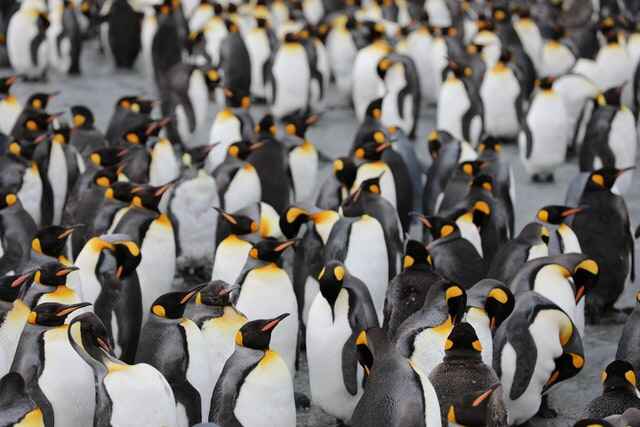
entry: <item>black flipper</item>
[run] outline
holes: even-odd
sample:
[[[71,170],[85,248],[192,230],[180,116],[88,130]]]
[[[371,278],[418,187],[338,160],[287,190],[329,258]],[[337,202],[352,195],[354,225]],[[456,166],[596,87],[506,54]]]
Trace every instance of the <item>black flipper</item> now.
[[[343,379],[345,387],[350,394],[354,396],[356,395],[358,390],[357,375],[357,367],[358,363],[356,341],[358,335],[360,331],[353,331],[350,337],[344,344],[342,352],[342,367]]]

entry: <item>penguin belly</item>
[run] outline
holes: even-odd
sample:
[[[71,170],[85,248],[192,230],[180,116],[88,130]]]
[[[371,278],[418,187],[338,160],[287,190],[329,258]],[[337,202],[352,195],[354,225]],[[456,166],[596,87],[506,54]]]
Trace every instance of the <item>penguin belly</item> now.
[[[21,300],[14,301],[12,309],[7,312],[4,320],[0,325],[0,346],[6,358],[6,366],[0,366],[0,375],[4,376],[9,370],[14,359],[18,344],[28,317],[30,310]]]
[[[296,423],[296,417],[293,388],[292,376],[283,359],[274,351],[268,350],[265,355],[255,368],[247,375],[240,389],[234,410],[234,414],[243,427],[294,427]]]
[[[364,118],[367,108],[371,102],[380,96],[380,90],[383,82],[376,73],[376,68],[378,63],[387,53],[386,46],[379,46],[374,44],[360,50],[356,56],[353,68],[353,102],[357,118],[361,122]]]
[[[66,159],[62,144],[56,142],[52,142],[50,151],[49,166],[47,170],[47,177],[52,189],[54,201],[54,207],[53,224],[57,225],[61,223],[62,215],[67,195],[68,177],[68,171]]]
[[[478,253],[481,257],[483,256],[482,243],[480,233],[478,227],[473,223],[459,219],[455,221],[460,230],[461,236],[472,244]]]
[[[538,27],[533,20],[526,18],[528,19],[519,19],[514,24],[514,29],[522,43],[524,51],[529,57],[533,63],[536,70],[540,73],[541,69],[541,54],[543,46],[543,40]]]
[[[577,236],[571,228],[565,224],[561,224],[557,230],[557,234],[558,234],[562,244],[562,254],[573,253],[583,253]]]
[[[467,91],[462,81],[456,78],[448,78],[442,85],[437,105],[437,124],[436,128],[447,131],[460,140],[464,140],[463,124],[462,122],[464,116],[471,106]]]
[[[41,204],[43,188],[43,184],[35,162],[32,166],[26,169],[23,178],[22,186],[17,194],[25,210],[33,219],[36,225],[40,225],[41,219]]]
[[[154,186],[162,186],[179,177],[180,173],[180,166],[176,157],[172,144],[166,139],[161,139],[155,144],[152,152],[150,165],[149,168],[149,183]]]
[[[20,74],[24,73],[30,77],[34,77],[38,74],[32,72],[36,64],[33,64],[31,58],[31,44],[34,38],[39,34],[36,25],[36,16],[26,11],[19,10],[12,16],[7,29],[7,51],[11,65],[16,72]],[[4,133],[9,134],[10,130]]]
[[[445,0],[427,0],[424,4],[424,10],[428,13],[429,17],[429,21],[431,25],[438,27],[447,27],[452,25],[452,20],[451,13],[449,9]]]
[[[188,91],[188,96],[195,113],[196,123],[196,130],[205,125],[207,121],[209,102],[208,90],[204,76],[200,70],[194,70],[190,77]]]
[[[634,121],[633,114],[625,106],[617,112],[611,124],[608,140],[608,143],[615,157],[615,167],[621,169],[633,166],[635,165],[635,158],[637,149],[638,133]],[[632,170],[621,175],[616,181],[614,188],[621,194],[626,194],[630,188],[634,174]]]
[[[228,187],[224,195],[224,207],[226,211],[235,212],[259,202],[262,198],[261,183],[256,170],[253,165],[247,163],[241,168],[236,173]]]
[[[141,247],[141,251],[142,259],[136,271],[138,275],[142,296],[144,319],[146,320],[150,308],[153,302],[160,296],[170,291],[175,273],[176,254],[173,228],[169,220],[163,214],[159,218],[152,222],[143,240]]]
[[[347,290],[342,289],[339,294],[334,307],[335,319],[332,319],[331,309],[325,298],[318,294],[315,299],[310,309],[306,332],[306,351],[309,369],[309,378],[312,402],[328,413],[342,420],[349,421],[356,406],[363,392],[361,385],[363,374],[361,366],[357,366],[358,390],[355,396],[350,394],[346,389],[344,383],[342,364],[342,353],[344,344],[351,336],[353,332],[349,323],[349,299]]]
[[[293,46],[284,45],[277,53],[272,67],[272,75],[275,81],[275,96],[272,101],[271,112],[277,119],[299,110],[303,110],[307,109],[310,80],[310,70],[306,52],[303,46],[297,44]]]
[[[413,116],[412,95],[406,94],[403,100],[403,115],[400,114],[399,105],[399,99],[401,91],[408,85],[405,76],[405,70],[403,65],[398,63],[392,66],[388,71],[385,80],[386,93],[383,98],[382,107],[382,114],[381,118],[382,124],[386,127],[396,126],[402,129],[405,133],[410,134],[413,122],[412,118]]]
[[[261,319],[272,318],[283,313],[291,314],[279,324],[277,329],[273,331],[271,339],[271,348],[280,354],[293,377],[295,370],[295,364],[299,323],[297,302],[293,290],[293,286],[286,271],[272,264],[256,268],[248,273],[241,287],[240,295],[237,302],[237,309],[249,319]]]
[[[566,74],[574,65],[577,60],[569,48],[557,42],[549,42],[544,45],[542,52],[542,71],[541,75],[546,76],[557,76]]]
[[[569,316],[574,323],[578,327],[576,320],[577,305],[575,300],[575,296],[571,285],[568,280],[563,278],[560,281],[558,277],[552,277],[548,276],[542,271],[540,271],[534,285],[534,290],[556,304],[559,307]],[[578,330],[582,333],[584,330]]]
[[[418,72],[422,96],[429,102],[437,102],[434,73],[429,53],[431,49],[432,38],[428,31],[424,28],[419,28],[407,37],[407,55],[411,57],[415,64]]]
[[[234,235],[230,235],[217,246],[212,273],[212,280],[221,280],[231,284],[235,284],[246,263],[252,245]]]
[[[632,63],[626,49],[617,43],[604,46],[598,53],[596,59],[598,74],[598,79],[596,83],[603,92],[611,88],[620,86],[627,82],[633,74]]]
[[[220,65],[220,47],[224,39],[228,33],[224,22],[219,17],[215,17],[205,26],[205,34],[206,44],[205,49],[211,58],[211,62],[212,66],[216,67]]]
[[[145,76],[150,81],[152,81],[154,77],[154,70],[151,49],[152,43],[157,30],[157,18],[152,13],[154,12],[148,12],[150,15],[146,15],[142,22],[141,37],[141,51],[143,60]],[[150,83],[150,86],[155,89],[154,83]]]
[[[67,334],[68,327],[64,326],[47,331],[43,334],[43,369],[38,381],[38,385],[50,403],[54,414],[55,427],[82,426],[92,425],[95,408],[95,393],[94,374],[92,369],[72,347]]]
[[[104,379],[104,384],[111,403],[111,417],[110,421],[112,426],[140,427],[147,426],[161,426],[176,427],[176,406],[173,393],[165,378],[154,368],[147,364],[125,365],[118,364],[116,368],[109,372]]]
[[[260,99],[266,99],[266,93],[264,77],[264,64],[269,59],[271,48],[267,35],[264,29],[254,28],[247,33],[246,38],[246,44],[251,63],[251,94]]]
[[[491,70],[486,75],[480,90],[480,94],[484,104],[485,116],[485,130],[490,136],[512,138],[516,136],[519,130],[519,124],[515,104],[520,91],[519,83],[514,74],[509,70],[498,72]]]
[[[485,310],[475,307],[470,307],[466,314],[465,321],[473,327],[482,346],[481,356],[484,363],[488,366],[492,366],[493,360],[493,338],[490,326],[490,321]]]
[[[553,173],[557,167],[565,162],[568,139],[568,132],[566,122],[566,111],[561,98],[555,94],[548,95],[543,93],[535,97],[526,119],[533,141],[530,155],[526,157],[527,149],[524,134],[519,140],[521,158],[526,170],[530,175],[544,173]]]
[[[336,85],[342,95],[351,95],[352,81],[353,65],[358,51],[355,45],[351,34],[346,28],[338,27],[329,34],[327,41],[327,50],[332,71],[335,78]]]
[[[349,272],[360,279],[366,284],[374,303],[380,324],[383,320],[383,309],[389,277],[388,253],[384,234],[381,224],[374,218],[364,214],[359,221],[352,223],[346,257],[344,263]]]
[[[214,256],[215,236],[217,225],[217,216],[213,212],[212,208],[219,205],[219,200],[215,180],[205,172],[201,171],[196,178],[182,183],[174,190],[174,195],[171,201],[171,213],[178,225],[178,237],[181,259],[201,261],[206,260],[212,260]]]
[[[414,350],[410,358],[411,362],[419,369],[428,376],[436,366],[441,363],[444,357],[444,345],[447,338],[453,327],[452,322],[448,321],[442,325],[432,328],[428,328],[419,333],[415,336],[413,345]]]
[[[314,194],[316,186],[318,171],[318,153],[315,147],[310,143],[306,141],[289,152],[289,166],[292,179],[295,198],[295,202],[302,202],[310,200]]]
[[[319,284],[317,280],[313,276],[308,276],[305,282],[304,295],[304,304],[302,312],[302,316],[303,324],[307,325],[308,321],[309,312],[314,302],[316,297],[319,293]]]
[[[425,415],[425,427],[441,427],[442,425],[440,406],[438,396],[427,374],[423,372],[420,368],[412,364],[411,367],[418,376],[423,394],[423,398]],[[453,427],[451,423],[448,427]]]
[[[352,187],[353,191],[359,188],[362,182],[368,179],[380,177],[380,186],[381,194],[395,209],[397,205],[397,195],[395,186],[395,182],[392,171],[387,164],[381,161],[362,164],[357,171],[356,178]]]
[[[524,423],[536,414],[541,404],[541,394],[544,386],[547,382],[555,368],[554,360],[562,355],[563,351],[557,334],[553,334],[549,332],[557,329],[557,323],[561,315],[557,312],[548,311],[539,313],[533,323],[528,327],[536,345],[537,353],[532,377],[523,394],[514,401],[509,398],[516,368],[516,352],[510,343],[505,343],[500,359],[502,374],[501,382],[503,387],[503,398],[507,409],[509,425],[518,425]]]
[[[222,316],[210,319],[205,321],[202,326],[202,331],[209,353],[209,367],[213,384],[217,383],[219,377],[227,360],[234,351],[235,347],[234,339],[237,331],[246,323],[247,319],[241,315],[232,307],[225,307]]]
[[[209,365],[209,351],[207,347],[207,342],[204,338],[202,333],[193,321],[185,319],[179,323],[184,330],[184,335],[186,339],[188,358],[186,373],[186,379],[199,393],[201,400],[201,419],[204,423],[208,418],[211,398],[215,384],[212,377]],[[177,402],[177,414],[181,412],[181,404]]]
[[[226,157],[229,146],[233,143],[242,140],[241,125],[240,120],[230,111],[223,110],[217,114],[210,131],[209,140],[211,144],[218,143],[209,153],[206,163],[206,168],[208,172],[212,172],[223,162]]]
[[[176,129],[179,137],[183,144],[189,147],[194,131],[195,133],[195,128],[192,130],[190,126],[188,117],[185,108],[183,104],[179,104],[175,106],[175,113]]]
[[[0,101],[0,131],[6,135],[10,135],[15,123],[21,112],[22,108],[15,97],[16,96],[10,96]]]

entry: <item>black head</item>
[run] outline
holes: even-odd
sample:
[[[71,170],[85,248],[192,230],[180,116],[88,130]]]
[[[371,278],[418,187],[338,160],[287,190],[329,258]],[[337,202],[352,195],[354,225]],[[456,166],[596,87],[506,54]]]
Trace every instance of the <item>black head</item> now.
[[[110,167],[119,164],[122,160],[128,153],[128,149],[121,147],[104,147],[95,150],[90,154],[89,158],[94,165],[100,167]]]
[[[446,358],[451,357],[464,357],[479,358],[483,348],[473,327],[468,323],[462,322],[455,325],[444,344]]]
[[[206,75],[206,82],[208,90],[211,94],[219,85],[221,81],[221,76],[219,70],[215,67],[209,66],[201,70]]]
[[[495,26],[492,20],[487,17],[484,13],[480,13],[477,18],[476,21],[476,26],[479,32],[483,31],[487,31],[492,32],[495,30]]]
[[[555,225],[559,225],[565,222],[566,219],[578,214],[585,209],[580,207],[572,208],[567,206],[559,205],[550,205],[542,208],[537,212],[536,217],[541,222],[550,224]]]
[[[627,390],[635,394],[637,380],[635,371],[633,367],[629,362],[621,360],[615,360],[608,365],[600,377],[603,385],[603,389],[605,392],[615,390]]]
[[[66,125],[65,125],[53,130],[52,135],[52,141],[56,143],[62,144],[66,144],[70,142],[71,129]]]
[[[11,274],[0,277],[0,301],[12,303],[17,299],[20,293],[22,283],[24,282],[19,281],[20,275]]]
[[[378,98],[372,101],[371,101],[366,110],[365,115],[367,117],[374,118],[372,119],[378,120],[381,118],[382,112],[382,103],[383,99],[382,98]]]
[[[605,105],[611,106],[620,107],[622,102],[622,96],[624,85],[621,86],[610,88],[600,95],[596,99],[598,106],[607,106]]]
[[[603,34],[607,44],[617,44],[619,41],[618,37],[618,33],[615,29],[611,29],[603,32]]]
[[[120,98],[119,98],[114,108],[117,110],[118,109],[122,109],[131,110],[132,105],[138,101],[138,97],[136,96],[124,96]]]
[[[495,287],[490,290],[485,301],[485,310],[490,320],[490,328],[494,333],[506,318],[507,319],[512,312],[515,306],[515,298],[510,289],[505,286],[500,285]]]
[[[36,325],[54,327],[63,325],[68,315],[81,308],[89,306],[92,304],[86,302],[75,304],[67,305],[56,303],[42,303],[37,305],[30,313],[28,317],[27,322],[32,325]]]
[[[360,186],[360,191],[364,194],[370,194],[381,195],[381,189],[380,182],[381,176],[370,178],[363,181]]]
[[[422,225],[429,230],[434,240],[441,238],[444,238],[460,230],[455,222],[445,218],[436,216],[427,217],[421,214],[415,213],[410,214],[417,218]]]
[[[280,217],[279,224],[282,232],[287,238],[291,239],[297,236],[302,225],[311,220],[310,212],[300,207],[292,205],[292,206],[287,207]]]
[[[174,187],[175,182],[170,182],[170,183],[160,186],[143,185],[134,187],[131,191],[132,195],[131,203],[136,206],[159,212],[159,205],[165,193]]]
[[[46,110],[47,107],[50,100],[54,98],[58,93],[46,94],[48,93],[42,93],[38,92],[31,95],[28,99],[26,105],[31,108],[38,111]]]
[[[241,108],[245,110],[249,109],[251,105],[251,100],[249,94],[245,92],[236,89],[232,89],[226,86],[225,86],[223,90],[224,95],[225,99],[225,103],[226,107],[231,108]]]
[[[585,191],[594,191],[611,190],[619,176],[626,172],[633,170],[636,167],[630,167],[622,169],[612,168],[604,168],[594,171],[590,174],[589,179],[585,187]]]
[[[69,324],[69,333],[74,330],[76,325],[80,325],[80,334],[83,348],[88,352],[90,356],[97,360],[103,359],[104,353],[110,356],[114,357],[110,335],[100,318],[94,312],[86,312],[74,317]]]
[[[17,140],[10,138],[8,149],[9,153],[12,155],[23,158],[28,160],[32,160],[34,152],[38,145],[37,142],[25,139]]]
[[[420,266],[424,267],[426,266],[430,266],[429,259],[430,254],[423,243],[416,240],[408,240],[405,251],[403,259],[403,269],[409,269],[414,268]]]
[[[169,319],[182,319],[187,303],[206,285],[199,285],[189,290],[181,292],[173,292],[167,293],[157,298],[152,305],[151,309],[151,313],[157,317]]]
[[[164,16],[168,16],[172,14],[174,10],[172,4],[172,2],[168,0],[164,0],[162,3],[153,5],[154,11],[155,9],[156,16],[160,17]]]
[[[256,133],[260,136],[273,137],[277,134],[277,130],[273,116],[270,114],[265,114],[258,123],[256,127]]]
[[[442,285],[443,295],[448,308],[448,312],[452,322],[454,325],[461,322],[466,310],[467,295],[463,288],[458,285],[451,283],[446,283]]]
[[[294,135],[304,139],[307,131],[308,127],[318,122],[318,115],[313,115],[305,114],[301,112],[297,112],[283,117],[282,121],[284,125],[286,133],[289,135]]]
[[[372,327],[368,329],[361,331],[356,338],[356,347],[359,364],[362,366],[366,377],[368,377],[371,373],[375,360],[384,357],[385,353],[394,351],[385,332],[380,327]]]
[[[376,41],[381,40],[385,38],[385,25],[380,22],[368,21],[363,22],[361,27],[365,33],[365,37],[370,44]]]
[[[299,35],[293,32],[289,32],[285,34],[284,39],[284,43],[298,43],[300,42],[300,38]]]
[[[45,112],[32,110],[26,113],[26,117],[21,124],[25,139],[34,140],[43,135],[49,128],[51,123],[56,119],[57,115],[51,115]]]
[[[456,78],[461,79],[473,76],[473,69],[459,61],[449,58],[447,65],[445,68],[445,72],[449,73],[453,73]]]
[[[229,227],[231,234],[240,235],[245,235],[257,232],[258,230],[258,224],[249,217],[245,215],[233,214],[228,213],[219,208],[215,207],[214,209],[219,213],[220,217]]]
[[[269,238],[261,241],[253,245],[253,247],[248,254],[252,257],[251,258],[268,262],[278,262],[286,249],[293,246],[297,243],[297,239],[282,241],[277,241],[279,240]]]
[[[544,244],[548,245],[550,240],[550,234],[548,229],[544,226],[536,222],[532,222],[525,225],[516,238],[531,245],[538,244],[541,240]]]
[[[383,80],[385,79],[386,74],[390,68],[394,65],[394,61],[389,57],[387,56],[385,57],[384,57],[378,62],[377,67],[377,73],[379,77]]]
[[[467,161],[463,162],[458,165],[459,170],[465,174],[471,177],[476,177],[482,170],[486,166],[486,162],[479,160],[472,161]]]
[[[98,186],[104,188],[108,188],[116,182],[117,182],[119,176],[123,170],[123,166],[119,165],[113,165],[115,166],[105,167],[100,169],[94,173],[93,178],[93,183]]]
[[[510,62],[512,58],[512,54],[511,53],[508,49],[504,48],[502,48],[499,58],[499,62],[503,64],[506,64]]]
[[[57,258],[63,255],[68,237],[73,233],[75,229],[80,227],[82,225],[64,226],[57,226],[55,225],[42,228],[36,232],[31,244],[32,248],[36,253],[48,255],[52,257]]]
[[[56,261],[52,261],[39,266],[36,270],[32,272],[34,283],[41,284],[48,286],[62,286],[66,285],[67,276],[74,271],[78,270],[78,267],[72,266],[68,266]]]
[[[189,148],[184,150],[182,157],[182,162],[185,166],[189,167],[193,167],[199,169],[203,167],[207,159],[210,152],[218,144],[207,144]]]
[[[466,53],[471,56],[473,56],[480,55],[483,51],[485,46],[477,43],[469,43],[466,47]]]
[[[144,124],[127,130],[121,135],[122,141],[126,144],[141,145],[145,145],[150,137],[153,130],[150,125]]]
[[[466,394],[447,409],[447,418],[448,422],[457,425],[462,425],[470,427],[482,427],[487,425],[487,420],[491,417],[489,405],[494,395],[499,396],[501,388],[500,383],[496,383],[484,392]]]
[[[254,142],[247,140],[242,140],[234,142],[230,145],[227,151],[229,156],[242,160],[247,160],[247,159],[251,153],[260,148],[266,143],[262,142]]]
[[[583,419],[579,421],[574,424],[574,427],[614,427],[611,423],[603,419],[587,418],[589,419]]]
[[[277,325],[289,315],[289,313],[286,313],[271,319],[256,320],[248,322],[242,326],[236,334],[235,339],[236,346],[244,347],[256,350],[269,350],[270,341],[272,332]]]
[[[122,182],[118,181],[113,183],[110,188],[105,191],[105,197],[109,199],[113,199],[128,203],[132,202],[133,196],[132,190],[138,186],[134,183],[128,182]]]
[[[70,111],[72,116],[73,125],[77,128],[84,129],[90,129],[94,127],[95,123],[95,118],[92,112],[88,107],[81,105],[76,105],[71,107]]]
[[[196,304],[203,304],[209,306],[223,307],[231,305],[230,298],[233,289],[231,285],[221,280],[216,280],[208,283],[197,293],[194,300]]]
[[[493,19],[497,22],[504,22],[510,19],[509,9],[501,5],[493,5],[492,10],[492,15]]]
[[[6,98],[9,94],[12,85],[17,81],[18,77],[14,75],[15,76],[8,76],[0,78],[0,99],[2,99]]]
[[[551,29],[549,37],[550,39],[555,41],[558,42],[563,39],[566,35],[566,31],[565,28],[559,25],[554,25]]]
[[[346,267],[339,261],[330,261],[322,269],[318,277],[320,292],[330,305],[333,315],[334,306],[342,288],[345,277],[347,273]]]
[[[354,154],[357,159],[371,161],[379,161],[384,153],[387,149],[391,148],[391,143],[385,139],[383,131],[377,131],[373,133],[380,138],[376,138],[384,142],[380,143],[375,141],[370,141],[365,143],[355,150]]]
[[[5,189],[0,189],[0,209],[2,209],[13,206],[14,205],[18,202],[18,198],[16,194],[11,190]]]
[[[550,76],[546,76],[536,80],[536,82],[537,86],[542,90],[552,90],[555,79],[555,78]]]
[[[139,246],[134,241],[128,240],[120,240],[112,243],[114,255],[116,259],[116,276],[119,280],[127,277],[131,274],[134,273],[141,261],[141,252]]]
[[[333,161],[333,173],[337,180],[346,188],[350,189],[355,181],[357,174],[357,167],[354,161],[349,157],[341,157]]]
[[[575,290],[575,298],[577,303],[588,293],[595,288],[599,280],[600,270],[598,263],[594,259],[588,258],[580,262],[575,268],[573,274],[573,278]]]

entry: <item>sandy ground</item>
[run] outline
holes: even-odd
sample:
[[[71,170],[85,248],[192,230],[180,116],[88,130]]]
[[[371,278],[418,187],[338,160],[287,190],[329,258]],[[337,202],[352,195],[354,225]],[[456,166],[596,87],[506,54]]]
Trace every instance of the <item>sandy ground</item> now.
[[[128,72],[117,70],[104,58],[98,55],[96,46],[90,43],[84,51],[82,76],[71,78],[52,74],[46,83],[17,83],[13,90],[22,102],[33,91],[62,91],[51,103],[49,111],[67,111],[70,106],[77,104],[87,105],[94,112],[98,126],[104,129],[117,99],[123,95],[134,94],[153,96],[148,79],[136,71]],[[602,325],[595,327],[587,327],[585,340],[586,356],[586,366],[577,377],[559,385],[551,391],[551,405],[560,412],[558,418],[551,420],[533,419],[531,426],[568,426],[579,417],[587,403],[600,393],[599,376],[601,371],[614,357],[622,325]],[[534,219],[535,212],[543,205],[563,203],[568,182],[578,172],[575,163],[566,164],[557,171],[555,184],[538,185],[529,182],[519,161],[516,147],[506,147],[504,154],[512,161],[516,180],[517,230]],[[333,91],[330,95],[327,111],[322,115],[320,122],[307,132],[309,139],[327,155],[335,157],[346,153],[357,128],[353,112],[346,107],[346,101]],[[337,425],[335,420],[316,407],[298,414],[298,425],[324,427]],[[426,156],[425,138],[434,126],[435,108],[423,108],[416,146],[417,155]],[[627,198],[633,229],[640,220],[640,189],[635,184]],[[309,394],[308,379],[304,360],[296,379],[296,390]],[[630,284],[618,303],[622,307],[633,305],[637,286]],[[201,129],[192,144],[205,144],[209,129]],[[212,117],[217,108],[213,104],[210,110]],[[1,75],[10,74],[10,70],[0,70]],[[256,119],[261,115],[262,108],[257,108]]]

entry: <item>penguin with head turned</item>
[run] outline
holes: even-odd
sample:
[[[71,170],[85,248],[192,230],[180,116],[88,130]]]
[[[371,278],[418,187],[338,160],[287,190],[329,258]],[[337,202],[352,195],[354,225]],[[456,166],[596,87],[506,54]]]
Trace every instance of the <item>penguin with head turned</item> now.
[[[225,161],[216,168],[212,175],[216,182],[220,208],[230,212],[236,212],[260,202],[262,197],[262,184],[257,171],[253,164],[247,161],[249,154],[264,145],[260,142],[252,143],[246,140],[232,143],[228,148]],[[213,148],[210,153],[216,150]]]
[[[422,308],[427,294],[432,286],[438,286],[443,279],[433,269],[428,260],[429,255],[423,243],[415,240],[409,240],[406,244],[403,260],[403,270],[390,282],[385,296],[383,329],[390,337],[395,336],[397,330],[404,320]]]
[[[191,319],[201,330],[209,351],[209,364],[213,384],[217,382],[226,361],[234,351],[234,339],[238,330],[247,322],[247,318],[235,308],[230,299],[232,294],[237,288],[222,280],[215,280],[208,283],[200,290],[196,294],[192,300],[187,306],[184,317]]]
[[[11,427],[11,426],[32,425],[36,427],[43,427],[45,426],[42,412],[27,391],[25,382],[21,375],[15,372],[11,372],[0,378],[0,424]]]
[[[373,135],[377,131],[385,132],[385,127],[381,124],[382,106],[383,98],[376,98],[370,102],[365,111],[363,120],[359,125],[356,133],[354,137],[350,151],[350,155],[353,156],[356,150],[366,144],[371,138],[367,136]]]
[[[24,208],[29,214],[38,226],[41,222],[41,208],[43,188],[43,183],[37,165],[33,159],[33,154],[37,146],[36,142],[24,140],[20,141],[15,140],[9,141],[8,150],[8,155],[0,158],[2,170],[2,174],[0,174],[0,187],[14,188],[18,197],[22,203]]]
[[[11,368],[11,372],[16,372],[23,376],[28,392],[41,410],[45,426],[53,426],[54,422],[69,425],[84,425],[91,424],[95,405],[95,395],[92,370],[73,349],[67,335],[69,325],[65,324],[66,317],[77,310],[91,304],[83,303],[68,305],[56,303],[39,303],[28,315],[27,323],[21,336]],[[61,371],[65,372],[64,379],[59,376]],[[69,366],[74,366],[74,370],[68,370]]]
[[[145,100],[134,95],[122,96],[117,100],[112,114],[105,132],[105,138],[110,145],[114,145],[118,143],[124,132],[129,128],[133,128],[149,121],[151,113],[155,105],[154,101]]]
[[[27,0],[20,3],[20,7],[11,17],[8,25],[6,37],[8,55],[12,68],[25,79],[35,81],[45,79],[48,63],[49,45],[46,38],[46,33],[50,23],[48,17],[47,4],[42,0]]]
[[[165,122],[157,122],[149,120],[134,127],[126,127],[121,135],[117,146],[127,150],[126,162],[124,164],[124,173],[131,182],[148,182],[150,177],[150,169],[152,157],[151,152],[146,146],[150,138],[157,137],[162,127],[158,125]]]
[[[429,378],[438,396],[443,424],[447,421],[455,422],[455,410],[451,410],[452,405],[463,395],[469,393],[482,393],[500,382],[492,368],[484,363],[481,356],[483,347],[473,327],[468,323],[464,322],[456,325],[448,336],[444,344],[445,354],[443,361],[430,372]],[[506,423],[506,412],[503,411]]]
[[[75,105],[70,108],[73,126],[69,143],[87,160],[92,152],[105,147],[107,143],[102,131],[98,130],[95,124],[95,117],[93,113],[88,107],[81,105]]]
[[[340,205],[349,197],[349,193],[354,184],[357,173],[357,166],[351,157],[341,157],[333,161],[332,168],[332,173],[325,180],[321,186],[315,204],[319,208],[337,210]]]
[[[289,314],[285,313],[273,318],[254,320],[247,323],[235,334],[235,350],[226,362],[222,372],[213,392],[209,420],[222,425],[258,425],[265,422],[265,414],[269,414],[269,423],[284,427],[294,427],[296,422],[296,416],[292,375],[278,352],[271,349],[270,341],[272,333]]]
[[[230,283],[235,283],[242,271],[249,256],[252,244],[247,236],[259,231],[258,225],[253,219],[248,216],[240,214],[231,214],[220,209],[216,208],[218,212],[218,222],[216,230],[216,240],[214,260],[211,276],[212,280],[221,280]]]
[[[352,427],[364,427],[378,424],[393,427],[410,426],[414,427],[441,426],[440,408],[435,390],[426,373],[416,364],[404,357],[380,328],[371,328],[360,333],[356,341],[359,362],[364,369],[366,379],[365,390],[354,411],[351,422]]]
[[[32,236],[36,233],[37,229],[36,225],[32,218],[24,209],[20,201],[14,192],[3,188],[0,192],[0,247],[2,250],[2,256],[0,256],[0,274],[5,274],[10,271],[14,271],[19,266],[27,263],[30,256],[30,244]]]
[[[455,325],[462,321],[466,307],[466,294],[461,286],[443,280],[438,286],[433,286],[429,289],[422,308],[407,318],[398,328],[396,333],[392,338],[395,346],[401,355],[411,360],[425,375],[429,375],[434,367],[440,363],[444,356],[444,345],[447,337]]]
[[[638,395],[636,372],[631,363],[624,360],[615,360],[608,365],[602,373],[601,378],[603,390],[602,395],[589,402],[583,414],[584,418],[605,418],[612,415],[623,414],[627,409],[632,408],[640,409],[640,399]]]
[[[546,417],[555,417],[555,411],[548,407],[545,393],[557,383],[575,376],[584,366],[584,352],[581,337],[569,316],[550,300],[535,292],[526,292],[518,296],[513,313],[503,322],[496,332],[494,339],[493,367],[502,384],[503,390],[503,397],[507,411],[509,425],[522,424],[537,414]]]
[[[292,198],[294,202],[309,202],[315,191],[319,168],[320,155],[316,147],[306,136],[308,128],[318,122],[319,118],[316,114],[308,114],[298,111],[283,118],[283,122],[287,136],[283,142],[289,146],[288,161],[292,193]]]
[[[69,325],[67,335],[72,347],[81,359],[80,362],[89,366],[93,376],[91,396],[95,393],[95,409],[88,425],[112,425],[119,420],[123,420],[133,426],[138,427],[149,424],[158,425],[176,425],[176,406],[174,396],[170,386],[162,374],[155,368],[145,363],[127,364],[115,357],[105,326],[94,313],[84,313],[74,318]]]
[[[312,303],[306,327],[306,351],[309,367],[309,373],[312,401],[326,412],[345,422],[352,418],[353,411],[362,393],[362,372],[358,367],[356,340],[361,331],[378,326],[378,319],[374,305],[366,285],[356,277],[351,275],[340,261],[330,261],[325,264],[318,277],[320,291]]]
[[[167,380],[172,389],[176,400],[177,412],[181,422],[186,422],[190,425],[206,420],[211,402],[211,392],[214,386],[209,368],[209,353],[202,332],[194,322],[184,317],[184,312],[187,304],[205,285],[200,285],[185,292],[173,292],[162,295],[154,301],[149,318],[142,330],[136,358],[136,363],[146,363],[156,368]]]
[[[510,283],[513,278],[524,264],[532,259],[548,256],[550,251],[548,247],[550,237],[549,230],[541,224],[535,223],[528,223],[516,237],[501,246],[492,261],[488,272],[488,277],[501,281],[505,283]]]
[[[617,179],[625,173],[625,169],[605,168],[591,172],[579,202],[579,206],[586,208],[574,217],[570,225],[578,238],[581,249],[597,262],[600,269],[600,278],[598,286],[592,291],[587,301],[587,315],[592,322],[599,322],[603,316],[612,311],[615,302],[624,289],[627,276],[633,281],[635,276],[634,243],[630,228],[628,211],[624,199],[611,191]],[[602,241],[602,236],[607,236],[606,243]]]
[[[491,177],[493,181],[493,194],[502,204],[508,216],[509,233],[510,237],[515,235],[515,212],[514,208],[515,198],[515,181],[511,164],[506,160],[502,154],[502,146],[497,139],[489,137],[483,138],[478,146],[478,159],[483,162],[482,173]]]
[[[51,226],[42,228],[38,230],[31,240],[31,253],[29,265],[21,269],[24,271],[34,266],[53,261],[57,261],[64,265],[71,266],[71,263],[67,257],[66,252],[68,239],[73,233],[76,228],[80,228],[82,225],[76,225],[72,226]]]
[[[542,208],[536,213],[536,219],[544,223],[558,226],[555,231],[560,251],[560,253],[582,253],[582,251],[578,238],[573,230],[567,223],[570,222],[572,217],[581,213],[585,209],[581,207],[572,208],[568,206],[558,205],[550,205]]]

